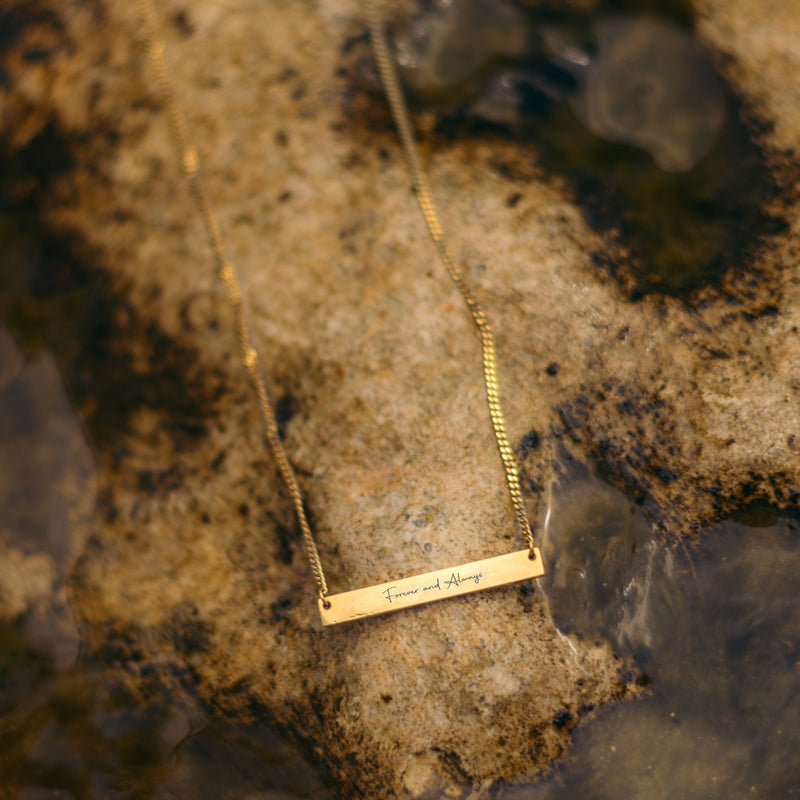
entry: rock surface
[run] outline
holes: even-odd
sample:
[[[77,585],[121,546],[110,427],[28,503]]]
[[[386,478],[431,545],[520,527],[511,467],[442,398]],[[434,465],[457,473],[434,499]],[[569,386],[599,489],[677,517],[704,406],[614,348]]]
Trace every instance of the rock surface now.
[[[497,779],[528,779],[567,747],[570,727],[592,708],[634,691],[607,643],[560,636],[537,593],[515,587],[334,630],[317,630],[312,581],[286,499],[261,437],[260,423],[200,218],[181,177],[135,11],[125,3],[10,4],[15,33],[3,54],[3,152],[38,153],[43,142],[63,142],[69,157],[42,188],[26,187],[55,236],[67,237],[102,293],[107,325],[72,356],[73,375],[95,377],[75,390],[100,463],[100,499],[96,530],[77,571],[73,595],[92,648],[132,669],[165,662],[225,714],[262,717],[290,735],[347,796],[482,796]],[[340,1],[221,4],[205,0],[161,3],[170,62],[233,258],[239,266],[253,326],[334,592],[517,548],[503,477],[487,419],[475,333],[427,238],[369,62],[357,60],[364,30],[358,4]],[[536,169],[536,147],[489,136],[425,147],[426,160],[452,244],[495,327],[510,437],[523,459],[531,514],[536,517],[550,450],[560,446],[596,464],[606,477],[642,503],[653,524],[670,537],[680,537],[757,499],[795,510],[800,504],[800,274],[796,267],[795,144],[799,131],[800,11],[778,1],[708,0],[698,6],[698,32],[753,112],[774,125],[758,132],[780,186],[787,229],[752,262],[734,266],[720,286],[697,290],[690,298],[646,296],[635,301],[588,257],[606,244],[580,213],[562,182]]]

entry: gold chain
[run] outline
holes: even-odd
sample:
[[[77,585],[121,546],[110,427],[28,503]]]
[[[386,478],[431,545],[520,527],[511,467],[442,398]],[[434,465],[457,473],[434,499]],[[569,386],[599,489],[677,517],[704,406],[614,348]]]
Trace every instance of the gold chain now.
[[[185,119],[175,91],[165,56],[165,45],[159,34],[158,18],[153,0],[140,0],[140,8],[149,54],[169,116],[172,134],[179,152],[180,164],[199,206],[215,257],[219,276],[225,285],[237,328],[241,360],[246,369],[255,391],[268,445],[276,460],[281,477],[291,497],[311,569],[323,603],[329,593],[317,546],[309,525],[299,484],[280,437],[273,407],[263,375],[259,353],[254,344],[244,307],[237,270],[226,254],[221,228],[209,199],[196,148],[191,144]],[[375,58],[398,130],[418,201],[437,251],[451,278],[463,297],[480,334],[485,386],[492,425],[504,468],[517,523],[533,558],[534,540],[523,501],[516,461],[508,439],[500,400],[494,339],[487,317],[445,244],[444,234],[417,148],[408,110],[401,91],[377,8],[372,0],[366,0]]]
[[[500,398],[494,340],[488,318],[451,255],[445,241],[443,228],[433,200],[428,180],[423,168],[408,109],[401,89],[380,16],[375,0],[365,0],[369,21],[374,56],[395,123],[398,130],[417,199],[436,249],[450,276],[466,303],[480,334],[485,387],[493,430],[504,468],[517,523],[532,554],[534,545],[533,535],[524,505],[516,460],[507,436]]]
[[[200,168],[197,150],[189,141],[187,126],[173,85],[165,57],[165,45],[159,34],[158,20],[153,0],[139,0],[150,55],[156,74],[160,90],[167,106],[173,136],[179,151],[181,165],[199,205],[214,253],[220,278],[226,286],[229,301],[234,313],[239,341],[240,355],[255,390],[268,445],[276,460],[280,474],[290,495],[300,527],[310,565],[322,599],[328,594],[327,584],[316,544],[308,522],[299,485],[279,435],[277,423],[261,367],[259,354],[254,344],[243,304],[238,274],[232,261],[227,257],[220,226],[208,197],[207,189]]]

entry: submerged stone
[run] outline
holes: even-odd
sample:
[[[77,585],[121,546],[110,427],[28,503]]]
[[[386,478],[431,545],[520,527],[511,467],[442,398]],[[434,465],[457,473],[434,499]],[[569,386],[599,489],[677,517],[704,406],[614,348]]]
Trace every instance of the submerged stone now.
[[[646,615],[652,584],[651,566],[654,558],[663,556],[652,526],[623,493],[594,477],[586,467],[565,458],[555,463],[553,485],[549,491],[547,521],[540,533],[548,569],[541,583],[556,625],[565,634],[575,633],[590,639],[600,636],[613,643],[616,652],[633,655],[650,645],[650,621]]]
[[[96,467],[79,422],[66,395],[53,356],[47,352],[26,360],[5,328],[0,325],[0,444],[0,552],[0,621],[19,624],[28,637],[49,653],[59,665],[71,664],[77,656],[79,645],[78,631],[69,611],[66,583],[89,538],[96,499]]]
[[[433,3],[428,13],[415,15],[396,28],[393,39],[398,67],[404,84],[418,98],[426,102],[443,103],[451,106],[476,92],[487,72],[498,64],[523,54],[528,45],[528,29],[521,12],[506,0],[449,0]]]
[[[591,131],[605,139],[636,145],[648,151],[660,168],[668,172],[684,172],[695,166],[710,150],[723,124],[726,106],[724,87],[707,52],[692,35],[666,22],[646,16],[640,17],[601,19],[595,27],[596,53],[589,62],[577,92],[571,101],[572,108]]]

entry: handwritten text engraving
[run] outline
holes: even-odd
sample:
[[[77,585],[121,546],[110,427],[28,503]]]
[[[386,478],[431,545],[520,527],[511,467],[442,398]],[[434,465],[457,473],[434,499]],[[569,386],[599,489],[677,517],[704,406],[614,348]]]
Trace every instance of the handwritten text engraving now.
[[[539,548],[534,548],[535,558],[531,558],[528,549],[495,557],[364,588],[326,597],[328,608],[320,601],[320,613],[324,626],[376,615],[434,601],[518,582],[541,576],[544,572]]]

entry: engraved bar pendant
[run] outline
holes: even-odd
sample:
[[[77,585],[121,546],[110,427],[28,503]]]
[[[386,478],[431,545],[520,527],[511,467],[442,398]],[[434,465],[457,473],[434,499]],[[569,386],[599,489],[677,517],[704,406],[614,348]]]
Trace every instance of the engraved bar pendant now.
[[[323,625],[331,625],[382,614],[448,598],[515,583],[542,576],[544,569],[539,548],[534,548],[535,558],[530,558],[530,551],[527,549],[473,562],[329,596],[326,599],[328,608],[322,598],[318,602]]]

